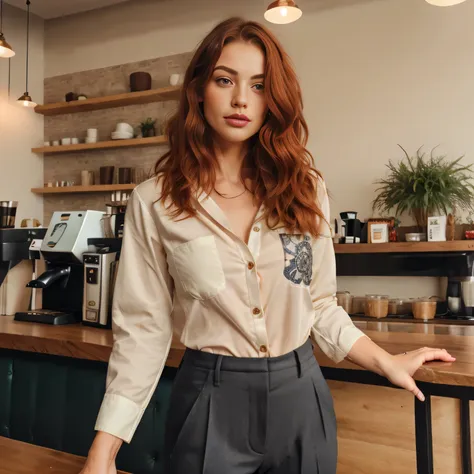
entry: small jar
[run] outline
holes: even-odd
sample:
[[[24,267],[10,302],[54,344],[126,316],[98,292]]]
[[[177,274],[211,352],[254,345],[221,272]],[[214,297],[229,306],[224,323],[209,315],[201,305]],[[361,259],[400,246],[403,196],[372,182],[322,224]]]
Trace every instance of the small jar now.
[[[429,298],[419,298],[412,302],[412,308],[413,314],[415,319],[428,320],[434,319],[436,314],[437,301],[433,299]]]
[[[391,315],[405,315],[411,313],[411,303],[408,299],[402,298],[393,298],[389,300],[389,309],[388,313]]]
[[[364,296],[354,296],[352,300],[352,314],[364,314],[365,312],[365,305],[366,297]]]
[[[352,302],[353,298],[349,291],[337,291],[336,295],[338,306],[340,306],[349,314],[353,313],[352,312]]]
[[[369,317],[379,318],[383,318],[388,315],[389,301],[388,295],[366,295],[365,310],[365,315]]]

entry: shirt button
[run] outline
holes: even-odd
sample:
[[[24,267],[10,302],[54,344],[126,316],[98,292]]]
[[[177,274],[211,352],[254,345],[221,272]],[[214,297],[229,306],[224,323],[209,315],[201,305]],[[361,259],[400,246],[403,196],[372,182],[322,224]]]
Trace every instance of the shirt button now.
[[[267,352],[267,347],[265,345],[261,345],[260,348],[260,352]]]
[[[259,232],[260,231],[260,227],[256,226],[254,226],[253,229],[254,232]]]
[[[254,268],[255,264],[253,262],[249,262],[248,265],[248,269],[251,270]]]
[[[253,314],[255,315],[259,315],[261,312],[262,311],[258,308],[254,308],[253,310]]]

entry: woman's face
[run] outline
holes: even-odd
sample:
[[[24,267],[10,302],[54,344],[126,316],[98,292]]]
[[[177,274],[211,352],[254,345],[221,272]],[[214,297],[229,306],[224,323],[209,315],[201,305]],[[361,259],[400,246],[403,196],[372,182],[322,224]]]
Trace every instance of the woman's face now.
[[[219,138],[225,142],[233,143],[246,141],[259,131],[264,122],[267,111],[267,105],[264,92],[264,69],[265,61],[264,54],[258,46],[247,42],[235,41],[225,46],[209,81],[205,87],[203,101],[205,118]]]

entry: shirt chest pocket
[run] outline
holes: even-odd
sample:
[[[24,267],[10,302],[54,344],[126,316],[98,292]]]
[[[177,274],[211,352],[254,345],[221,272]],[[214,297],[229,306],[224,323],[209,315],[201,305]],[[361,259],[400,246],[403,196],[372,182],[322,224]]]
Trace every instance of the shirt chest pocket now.
[[[173,253],[173,260],[178,276],[185,291],[194,298],[204,300],[215,296],[224,289],[226,284],[225,277],[214,236],[203,236],[181,244],[174,248]]]
[[[309,286],[312,279],[312,268],[313,264],[311,238],[303,234],[292,234],[280,233],[280,238],[283,249],[284,259],[283,274],[287,280],[296,285],[305,286]]]

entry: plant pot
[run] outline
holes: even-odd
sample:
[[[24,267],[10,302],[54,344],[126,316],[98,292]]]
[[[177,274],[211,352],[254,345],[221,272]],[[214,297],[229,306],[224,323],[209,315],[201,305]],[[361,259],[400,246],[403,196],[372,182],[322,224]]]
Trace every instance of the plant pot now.
[[[142,136],[145,137],[154,137],[155,135],[155,128],[150,128],[152,129],[148,129],[142,130]]]
[[[425,209],[414,209],[410,212],[415,221],[418,229],[418,232],[423,233],[425,233],[427,229],[427,225],[428,211]]]
[[[151,89],[152,79],[150,74],[146,72],[135,72],[130,75],[130,88],[131,92],[150,90]]]

